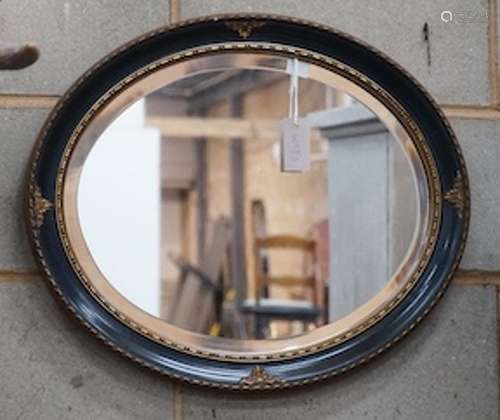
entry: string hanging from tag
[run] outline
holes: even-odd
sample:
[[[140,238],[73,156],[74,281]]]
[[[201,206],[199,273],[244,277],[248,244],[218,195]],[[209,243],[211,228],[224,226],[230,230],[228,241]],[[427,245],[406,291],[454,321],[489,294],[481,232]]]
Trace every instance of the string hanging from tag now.
[[[293,58],[292,67],[290,74],[289,102],[289,117],[293,122],[294,125],[298,126],[299,112],[299,101],[298,97],[299,93],[299,61],[297,58]]]

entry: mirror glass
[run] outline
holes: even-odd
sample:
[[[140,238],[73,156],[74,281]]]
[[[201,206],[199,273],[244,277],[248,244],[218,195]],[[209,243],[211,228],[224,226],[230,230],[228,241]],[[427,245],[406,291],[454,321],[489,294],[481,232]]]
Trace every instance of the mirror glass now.
[[[287,57],[244,54],[220,54],[186,62],[164,70],[146,96],[140,89],[133,91],[127,106],[119,110],[88,144],[80,146],[74,192],[81,246],[88,255],[86,271],[98,273],[127,304],[165,323],[193,333],[236,340],[274,340],[302,335],[333,325],[350,325],[381,308],[409,279],[422,248],[426,217],[426,189],[421,166],[407,134],[375,99],[331,72]]]

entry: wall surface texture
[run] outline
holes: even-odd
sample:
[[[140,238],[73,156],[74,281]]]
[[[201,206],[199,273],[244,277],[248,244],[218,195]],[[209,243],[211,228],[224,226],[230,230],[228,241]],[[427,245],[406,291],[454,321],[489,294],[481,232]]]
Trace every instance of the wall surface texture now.
[[[170,0],[120,1],[0,0],[0,40],[12,42],[34,41],[42,48],[39,62],[24,71],[0,73],[0,419],[320,419],[498,419],[498,289],[500,282],[500,97],[498,74],[498,0],[440,0],[413,2],[401,0],[316,0],[308,2],[293,0]],[[363,368],[325,384],[283,393],[251,396],[209,391],[177,384],[127,362],[97,343],[57,306],[42,281],[28,249],[23,226],[22,187],[26,163],[36,135],[52,106],[73,80],[100,57],[131,38],[170,21],[215,13],[248,11],[285,14],[318,21],[347,32],[380,49],[417,77],[438,101],[450,119],[465,154],[472,188],[472,215],[470,235],[462,267],[447,294],[427,319],[399,345]],[[439,17],[444,9],[456,13],[452,23],[443,23]],[[424,40],[423,29],[426,22],[429,29],[428,41]]]

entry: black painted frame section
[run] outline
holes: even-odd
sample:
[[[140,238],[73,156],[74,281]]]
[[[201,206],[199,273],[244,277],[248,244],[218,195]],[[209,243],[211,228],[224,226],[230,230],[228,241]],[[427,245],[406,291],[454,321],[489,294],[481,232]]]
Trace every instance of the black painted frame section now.
[[[450,191],[457,173],[461,173],[464,180],[466,197],[463,217],[459,216],[456,208],[444,200],[438,240],[429,264],[413,289],[387,316],[367,330],[351,339],[321,352],[291,359],[262,363],[267,373],[279,379],[276,383],[255,388],[280,388],[312,382],[344,371],[369,359],[388,344],[401,337],[423,317],[442,294],[460,260],[468,226],[469,208],[467,176],[461,153],[448,124],[428,94],[408,75],[378,52],[344,34],[320,26],[282,17],[266,15],[225,15],[197,20],[161,30],[132,42],[124,49],[118,50],[97,65],[65,95],[48,119],[45,134],[39,138],[40,156],[33,159],[34,171],[31,181],[40,187],[43,197],[54,203],[56,176],[63,150],[80,119],[107,90],[133,72],[156,60],[185,49],[212,44],[242,41],[242,37],[225,23],[234,20],[266,23],[253,29],[245,41],[283,44],[320,53],[344,63],[357,70],[378,84],[399,101],[422,131],[437,164],[442,191]],[[126,356],[165,374],[193,383],[225,388],[242,389],[241,380],[249,376],[254,364],[231,361],[219,361],[191,355],[161,345],[132,330],[112,315],[88,292],[72,269],[59,237],[53,207],[45,215],[44,223],[37,234],[30,230],[31,239],[39,244],[37,259],[48,269],[47,276],[52,279],[51,285],[61,294],[67,306],[99,337]]]

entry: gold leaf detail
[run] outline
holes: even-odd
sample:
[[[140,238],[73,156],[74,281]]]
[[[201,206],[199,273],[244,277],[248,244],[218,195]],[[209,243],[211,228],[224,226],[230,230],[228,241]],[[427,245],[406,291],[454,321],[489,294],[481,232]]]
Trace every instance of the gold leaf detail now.
[[[261,366],[254,366],[249,375],[241,380],[241,384],[243,387],[254,388],[252,389],[260,388],[275,387],[281,384],[283,384],[283,380],[277,377],[270,374]]]
[[[247,39],[255,29],[262,27],[266,22],[264,21],[250,21],[239,20],[235,21],[229,21],[225,24],[231,29],[237,32],[242,39]]]
[[[453,205],[454,205],[457,211],[460,218],[464,217],[463,216],[463,212],[465,207],[465,201],[464,184],[462,176],[458,171],[452,187],[445,195],[444,198]]]
[[[42,226],[44,219],[45,214],[53,205],[51,202],[43,197],[39,187],[35,185],[31,201],[32,222],[35,228],[38,229]]]

